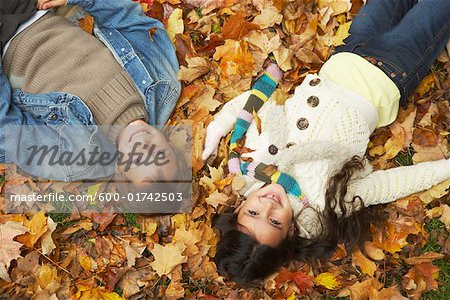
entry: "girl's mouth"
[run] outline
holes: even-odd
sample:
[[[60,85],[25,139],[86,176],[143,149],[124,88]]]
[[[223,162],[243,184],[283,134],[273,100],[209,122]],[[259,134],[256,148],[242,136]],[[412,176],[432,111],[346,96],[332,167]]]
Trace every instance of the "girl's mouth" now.
[[[270,199],[275,202],[281,206],[282,206],[281,199],[281,197],[275,192],[272,191],[268,193],[262,196],[269,199]]]

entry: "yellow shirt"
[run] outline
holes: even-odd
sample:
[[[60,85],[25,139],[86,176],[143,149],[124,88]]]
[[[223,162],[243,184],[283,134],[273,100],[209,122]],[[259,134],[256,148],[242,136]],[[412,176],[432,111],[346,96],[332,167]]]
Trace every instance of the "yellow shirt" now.
[[[348,52],[342,52],[332,56],[321,68],[319,75],[342,87],[349,89],[368,99],[375,107],[379,118],[377,127],[385,126],[391,123],[396,119],[399,107],[400,93],[397,87],[391,79],[381,70],[360,56],[356,54]]]

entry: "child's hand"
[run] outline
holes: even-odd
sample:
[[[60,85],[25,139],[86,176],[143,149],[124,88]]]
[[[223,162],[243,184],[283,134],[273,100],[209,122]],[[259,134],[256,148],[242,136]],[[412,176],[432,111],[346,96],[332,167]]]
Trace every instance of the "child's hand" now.
[[[212,121],[208,126],[206,130],[206,134],[205,147],[202,155],[202,159],[205,160],[212,154],[217,155],[217,148],[221,138],[222,138],[225,133],[223,129],[220,125],[220,124],[214,121]]]
[[[61,6],[65,6],[67,4],[67,0],[37,0],[37,7],[39,10],[43,10]]]

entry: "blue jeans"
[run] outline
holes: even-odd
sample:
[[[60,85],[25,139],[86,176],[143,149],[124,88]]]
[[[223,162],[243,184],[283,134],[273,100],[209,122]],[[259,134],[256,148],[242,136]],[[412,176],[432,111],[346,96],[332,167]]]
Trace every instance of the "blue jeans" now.
[[[446,44],[450,37],[450,0],[368,0],[366,5],[362,7],[353,21],[349,31],[350,35],[345,41],[345,45],[338,47],[334,52],[350,52],[360,55],[379,68],[389,76],[399,89],[401,95],[400,104],[405,105],[408,98],[414,91],[420,82],[428,73],[433,62],[444,49]]]

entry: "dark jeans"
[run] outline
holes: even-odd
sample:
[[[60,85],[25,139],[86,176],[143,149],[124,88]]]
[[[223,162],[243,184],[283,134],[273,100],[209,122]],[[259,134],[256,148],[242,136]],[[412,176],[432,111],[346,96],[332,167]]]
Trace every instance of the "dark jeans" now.
[[[334,52],[352,52],[361,56],[377,66],[388,75],[400,90],[401,97],[400,104],[405,105],[407,99],[430,70],[431,65],[437,57],[444,49],[446,44],[450,37],[450,0],[368,0],[366,5],[362,7],[353,21],[349,31],[351,35],[345,40],[346,44],[337,48]]]

